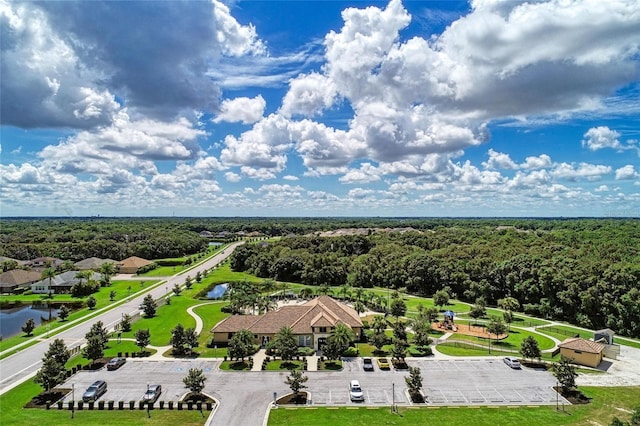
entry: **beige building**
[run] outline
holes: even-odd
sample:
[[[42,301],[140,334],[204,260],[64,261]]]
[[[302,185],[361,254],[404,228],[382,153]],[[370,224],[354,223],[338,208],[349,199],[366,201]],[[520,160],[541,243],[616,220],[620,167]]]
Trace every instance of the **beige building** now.
[[[337,301],[328,296],[321,296],[300,305],[285,306],[262,315],[233,315],[223,320],[212,329],[214,343],[226,343],[230,340],[234,333],[245,328],[254,334],[254,343],[264,346],[269,343],[283,326],[290,326],[297,339],[298,346],[312,347],[317,350],[324,344],[337,323],[343,323],[352,329],[356,340],[359,340],[363,329],[363,324],[355,310],[347,305]]]
[[[580,338],[570,338],[565,340],[559,345],[561,356],[565,357],[573,363],[596,368],[602,360],[603,352],[606,346],[604,344]]]
[[[153,262],[136,256],[132,256],[117,263],[116,265],[118,268],[118,272],[122,274],[136,274],[139,268],[152,264]]]

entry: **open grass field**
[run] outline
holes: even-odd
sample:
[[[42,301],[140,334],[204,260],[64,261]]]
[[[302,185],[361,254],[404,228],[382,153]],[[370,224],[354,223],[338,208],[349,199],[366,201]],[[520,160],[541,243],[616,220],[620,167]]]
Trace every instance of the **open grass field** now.
[[[600,425],[609,425],[615,416],[627,421],[630,415],[620,410],[631,410],[640,405],[640,387],[626,388],[608,388],[584,387],[583,392],[593,399],[590,404],[565,407],[565,412],[556,410],[555,406],[529,407],[463,407],[417,408],[399,407],[399,414],[393,414],[389,407],[381,408],[359,407],[338,407],[286,408],[282,407],[270,411],[268,426],[281,426],[293,424],[321,426],[347,425],[354,426],[412,426],[416,425],[479,426],[538,426],[583,425],[587,424]]]
[[[192,426],[204,424],[210,412],[203,411],[204,419],[199,411],[177,410],[152,410],[150,419],[145,410],[122,410],[104,411],[92,410],[75,411],[74,419],[71,419],[70,412],[66,410],[22,409],[25,404],[42,391],[41,387],[31,381],[27,381],[6,394],[0,396],[0,409],[1,423],[14,426],[53,425],[92,426],[99,424],[119,426],[142,425],[187,425]]]

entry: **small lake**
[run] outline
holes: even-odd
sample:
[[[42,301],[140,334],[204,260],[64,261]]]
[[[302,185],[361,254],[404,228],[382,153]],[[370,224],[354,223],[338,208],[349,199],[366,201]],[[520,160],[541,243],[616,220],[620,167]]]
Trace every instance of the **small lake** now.
[[[228,286],[228,283],[223,283],[225,284],[221,284],[217,285],[211,290],[207,293],[207,298],[212,299],[218,299],[222,298],[227,290]]]
[[[34,304],[28,305],[21,305],[13,308],[0,310],[0,334],[3,339],[17,335],[22,333],[21,328],[29,318],[33,318],[37,326],[43,323],[43,320],[56,319],[59,309],[53,307],[45,303],[39,304]]]

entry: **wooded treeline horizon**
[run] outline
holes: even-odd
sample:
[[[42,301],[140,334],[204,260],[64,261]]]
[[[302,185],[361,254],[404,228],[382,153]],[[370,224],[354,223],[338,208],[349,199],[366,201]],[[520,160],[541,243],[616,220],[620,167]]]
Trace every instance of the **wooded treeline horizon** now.
[[[229,240],[238,238],[237,233],[259,232],[265,237],[286,237],[266,244],[248,244],[236,250],[232,258],[234,270],[249,272],[259,277],[316,285],[380,286],[395,289],[406,288],[408,292],[429,297],[447,286],[455,298],[472,303],[481,296],[491,306],[504,297],[516,297],[523,311],[539,316],[561,320],[591,328],[610,328],[621,334],[640,338],[640,220],[611,218],[557,219],[490,218],[486,219],[424,218],[139,218],[29,219],[2,219],[0,255],[23,260],[40,256],[50,256],[77,261],[92,256],[117,260],[133,255],[153,259],[190,255],[205,249],[210,240],[200,236],[201,231],[231,233]],[[316,233],[347,228],[368,228],[359,235],[320,237]]]

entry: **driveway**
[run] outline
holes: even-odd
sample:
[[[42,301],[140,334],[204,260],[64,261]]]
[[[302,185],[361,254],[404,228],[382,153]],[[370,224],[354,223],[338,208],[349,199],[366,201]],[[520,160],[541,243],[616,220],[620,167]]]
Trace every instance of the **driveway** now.
[[[125,365],[116,371],[79,372],[62,386],[69,387],[74,383],[76,400],[80,399],[83,392],[94,381],[100,379],[107,380],[109,390],[100,399],[119,401],[140,400],[148,384],[162,384],[163,392],[158,400],[177,401],[186,391],[182,381],[190,368],[202,368],[207,378],[204,392],[216,398],[220,403],[212,424],[241,424],[245,426],[261,426],[266,412],[275,391],[279,397],[291,392],[284,382],[289,373],[279,372],[229,372],[219,370],[219,360],[151,360],[129,359]],[[497,359],[428,360],[411,360],[408,364],[421,368],[423,379],[423,389],[429,405],[533,405],[556,404],[556,393],[552,390],[555,380],[549,372],[527,369],[513,370]],[[374,372],[363,372],[361,357],[345,361],[345,370],[337,372],[306,372],[309,379],[307,383],[313,406],[388,406],[394,403],[401,405],[409,404],[404,378],[409,374],[405,371],[380,371],[376,366]],[[363,387],[366,401],[358,403],[350,402],[348,392],[348,382],[353,379],[358,379]]]
[[[616,361],[611,361],[605,357],[597,369],[605,371],[609,374],[581,374],[577,377],[576,382],[579,386],[640,386],[640,349],[628,346],[620,345],[620,354]]]

